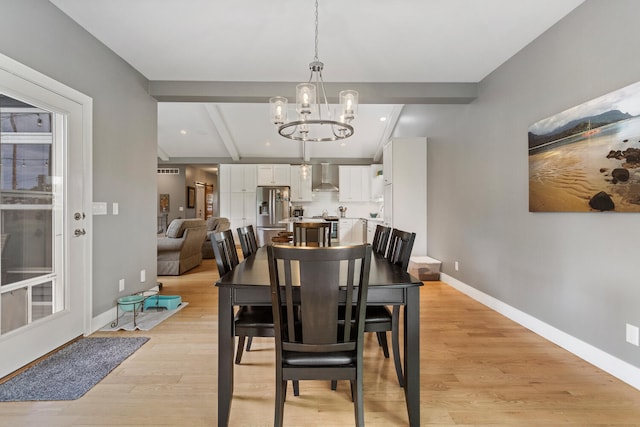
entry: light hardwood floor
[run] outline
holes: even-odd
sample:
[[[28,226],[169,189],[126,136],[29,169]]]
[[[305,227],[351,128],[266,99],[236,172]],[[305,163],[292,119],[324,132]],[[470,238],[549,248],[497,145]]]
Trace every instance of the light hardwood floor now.
[[[421,291],[421,397],[422,425],[441,426],[537,426],[541,425],[606,426],[640,426],[640,392],[490,310],[440,282],[426,282]],[[180,277],[161,277],[164,295],[180,295],[190,305],[151,331],[114,333],[120,335],[150,336],[151,340],[84,396],[76,401],[0,403],[0,426],[215,426],[217,421],[217,291],[213,284],[218,277],[214,260],[206,260],[201,266]],[[243,354],[243,364],[235,370],[235,389],[230,426],[272,426],[274,401],[273,344],[271,339],[255,338],[252,352]],[[368,426],[397,426],[408,425],[404,397],[395,377],[392,360],[384,359],[373,334],[368,334],[365,352],[365,418]],[[285,426],[342,426],[354,424],[353,407],[348,394],[348,383],[341,382],[336,393],[325,382],[302,382],[300,398],[289,392],[285,409]],[[102,332],[94,335],[114,335]]]

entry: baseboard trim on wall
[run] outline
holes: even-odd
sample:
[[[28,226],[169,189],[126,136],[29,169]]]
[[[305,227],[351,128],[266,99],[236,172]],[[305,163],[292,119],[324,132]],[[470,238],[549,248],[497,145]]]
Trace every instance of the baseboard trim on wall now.
[[[442,272],[440,280],[475,300],[561,347],[637,389],[640,390],[640,369],[603,351],[544,322],[505,303],[470,286]]]
[[[106,325],[114,321],[117,315],[117,311],[116,306],[110,309],[97,316],[92,318],[91,325],[91,334],[97,331]]]

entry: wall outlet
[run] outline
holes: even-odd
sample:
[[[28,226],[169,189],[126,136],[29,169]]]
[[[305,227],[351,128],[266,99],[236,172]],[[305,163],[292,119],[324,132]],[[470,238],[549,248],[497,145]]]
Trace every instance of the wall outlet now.
[[[143,268],[140,272],[140,282],[145,282],[146,280],[146,270],[144,269]]]
[[[125,279],[120,279],[119,282],[119,292],[121,292],[125,290]]]
[[[112,211],[113,215],[118,215],[119,213],[119,204],[115,202],[112,205]]]
[[[640,346],[640,329],[637,327],[630,324],[626,324],[626,340],[627,342],[636,346]]]
[[[455,261],[454,264],[455,271],[459,271],[459,262],[457,261]]]

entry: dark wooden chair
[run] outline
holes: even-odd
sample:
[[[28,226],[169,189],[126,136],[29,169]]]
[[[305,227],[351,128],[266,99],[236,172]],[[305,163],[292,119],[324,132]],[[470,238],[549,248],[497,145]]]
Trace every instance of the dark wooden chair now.
[[[274,245],[267,247],[276,345],[276,396],[274,426],[282,426],[287,380],[350,380],[357,426],[364,426],[363,385],[363,363],[364,319],[367,297],[371,256],[371,245],[366,245],[316,248]],[[338,310],[339,305],[345,305],[347,316],[355,321],[339,323]],[[299,317],[293,315],[297,310]],[[355,309],[355,315],[350,314]]]
[[[376,228],[372,244],[372,248],[373,252],[385,256],[388,243],[391,230],[391,227],[388,227],[378,224]]]
[[[365,321],[365,332],[375,332],[379,345],[382,349],[385,358],[389,358],[389,348],[387,338],[387,331],[393,331],[393,316],[391,311],[385,306],[368,306],[366,310]],[[377,225],[372,244],[372,252],[385,256],[388,242],[391,231],[391,227],[387,227],[382,225]],[[400,386],[403,386],[402,371],[401,366],[396,365],[396,369]],[[335,381],[331,383],[334,390],[337,385]],[[341,308],[341,318],[344,319],[344,315]],[[400,363],[398,359],[395,363]]]
[[[244,258],[246,258],[256,252],[258,248],[257,242],[254,230],[252,224],[247,226],[237,228],[237,232]]]
[[[395,264],[403,270],[407,271],[414,242],[416,234],[396,229],[393,229],[389,239],[389,244],[386,256],[390,263]],[[404,388],[404,377],[402,371],[402,365],[400,360],[399,331],[399,323],[400,305],[393,306],[391,332],[392,330],[392,342],[394,363],[399,384]],[[370,313],[374,316],[379,316],[383,314],[380,312],[378,313]],[[388,312],[387,307],[379,307],[379,309],[384,309]]]
[[[250,342],[253,336],[268,337],[274,337],[272,311],[270,307],[260,306],[240,306],[234,318],[234,326],[235,332],[238,337],[238,344],[236,354],[235,363],[240,365],[245,345],[245,337],[249,338],[247,345],[247,351],[250,351]],[[233,269],[239,262],[236,248],[231,229],[213,234],[211,239],[218,270],[221,277]]]
[[[320,247],[331,246],[331,222],[294,222],[293,241],[294,246],[318,246]]]

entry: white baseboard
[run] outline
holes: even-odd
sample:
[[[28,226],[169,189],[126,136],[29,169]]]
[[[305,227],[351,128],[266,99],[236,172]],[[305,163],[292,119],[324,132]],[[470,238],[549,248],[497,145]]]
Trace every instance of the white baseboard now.
[[[117,311],[116,307],[114,307],[97,316],[92,318],[91,325],[91,333],[93,333],[100,329],[106,325],[112,322],[116,319]]]
[[[568,334],[540,320],[474,288],[442,272],[440,280],[477,301],[539,335],[619,379],[640,391],[640,369]]]

